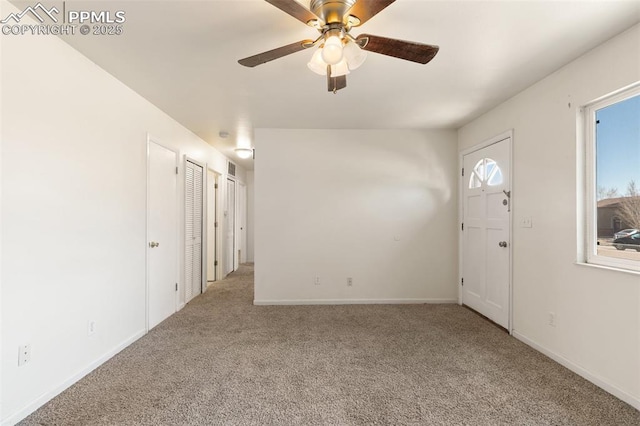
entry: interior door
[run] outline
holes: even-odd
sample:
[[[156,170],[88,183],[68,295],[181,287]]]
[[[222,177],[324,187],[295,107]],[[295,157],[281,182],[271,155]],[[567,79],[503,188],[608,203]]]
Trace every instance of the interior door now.
[[[203,228],[202,224],[203,212],[203,190],[204,168],[190,161],[186,161],[185,164],[185,302],[188,302],[198,295],[202,293],[202,232]]]
[[[225,275],[235,271],[235,218],[236,220],[235,208],[236,182],[231,179],[227,179],[227,186],[225,207],[226,235],[226,262]]]
[[[148,329],[152,328],[176,311],[177,261],[177,176],[176,171],[177,157],[176,153],[150,140],[148,146],[148,165],[147,246],[147,319]]]
[[[464,170],[463,185],[463,271],[462,296],[463,303],[505,328],[509,328],[510,298],[510,228],[510,158],[511,140],[508,138],[464,156],[463,163]]]

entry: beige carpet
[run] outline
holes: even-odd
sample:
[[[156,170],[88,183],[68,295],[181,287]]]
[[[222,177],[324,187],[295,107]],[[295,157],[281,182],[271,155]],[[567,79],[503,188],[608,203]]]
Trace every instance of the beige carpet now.
[[[465,308],[455,305],[252,306],[253,268],[245,265],[228,279],[213,285],[209,291],[22,422],[27,425],[362,425],[366,424],[427,425],[640,425],[640,412],[603,391],[520,342]]]

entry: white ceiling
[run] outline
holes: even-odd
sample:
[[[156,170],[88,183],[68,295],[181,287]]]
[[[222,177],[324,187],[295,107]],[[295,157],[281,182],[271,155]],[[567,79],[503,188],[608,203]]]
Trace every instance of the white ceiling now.
[[[430,64],[422,65],[371,53],[364,65],[348,75],[348,87],[335,95],[327,92],[325,78],[312,73],[305,67],[312,53],[306,50],[251,69],[237,64],[238,59],[304,39],[314,39],[318,33],[262,0],[204,1],[112,1],[68,2],[76,9],[125,11],[127,18],[122,36],[73,36],[65,39],[68,43],[221,151],[234,158],[232,150],[237,139],[252,138],[253,128],[457,128],[544,77],[582,54],[640,21],[640,1],[593,0],[589,1],[468,1],[398,0],[360,28],[353,28],[352,34],[366,33],[439,45],[440,52]],[[222,129],[232,135],[225,140],[217,136]],[[251,160],[238,162],[249,169],[253,169]]]

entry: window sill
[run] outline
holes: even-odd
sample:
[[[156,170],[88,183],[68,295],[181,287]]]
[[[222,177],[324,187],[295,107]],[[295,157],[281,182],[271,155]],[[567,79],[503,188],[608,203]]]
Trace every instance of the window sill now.
[[[634,275],[640,276],[640,271],[625,268],[617,266],[604,265],[600,264],[583,262],[582,261],[578,261],[574,263],[579,266],[583,266],[612,271],[615,272],[619,272]]]

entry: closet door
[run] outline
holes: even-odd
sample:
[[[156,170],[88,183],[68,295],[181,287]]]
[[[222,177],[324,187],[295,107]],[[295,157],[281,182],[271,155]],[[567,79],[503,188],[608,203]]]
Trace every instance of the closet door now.
[[[203,195],[203,168],[200,166],[189,161],[186,161],[185,174],[185,223],[186,227],[185,232],[185,302],[188,302],[198,295],[202,293],[202,241]]]

